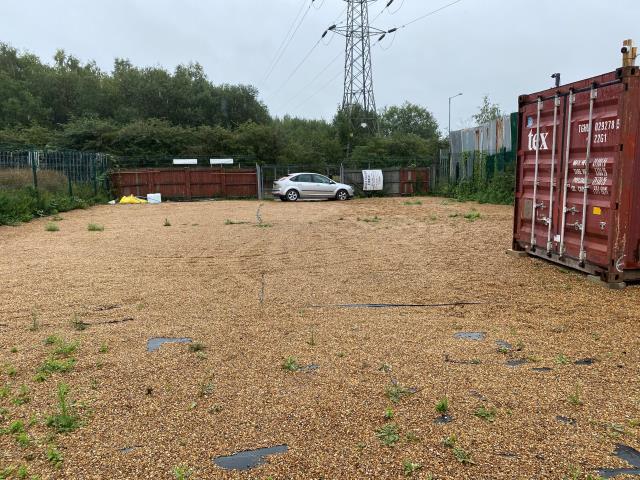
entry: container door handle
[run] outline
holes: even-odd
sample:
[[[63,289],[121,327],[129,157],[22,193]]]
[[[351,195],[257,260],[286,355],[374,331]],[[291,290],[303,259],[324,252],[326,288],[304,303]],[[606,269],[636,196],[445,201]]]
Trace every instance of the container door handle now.
[[[573,104],[575,103],[575,94],[571,91],[568,98],[569,103],[567,117],[567,131],[566,146],[564,172],[563,193],[563,202],[562,217],[560,235],[560,244],[559,251],[560,257],[563,257],[566,252],[565,239],[565,233],[568,208],[567,207],[567,201],[569,182],[569,168],[571,147],[572,121]]]
[[[553,216],[554,194],[556,154],[557,142],[557,129],[558,109],[560,105],[560,98],[557,93],[554,99],[554,116],[553,123],[552,154],[551,163],[550,186],[549,201],[548,224],[547,250],[547,254],[551,255],[553,249],[552,234]]]
[[[579,260],[583,265],[586,260],[585,237],[586,231],[587,211],[587,207],[589,188],[589,171],[591,155],[591,146],[593,135],[593,123],[594,104],[597,97],[597,90],[594,85],[591,89],[590,99],[589,122],[586,156],[584,170],[584,189],[583,200],[582,223],[580,246],[580,253]]]

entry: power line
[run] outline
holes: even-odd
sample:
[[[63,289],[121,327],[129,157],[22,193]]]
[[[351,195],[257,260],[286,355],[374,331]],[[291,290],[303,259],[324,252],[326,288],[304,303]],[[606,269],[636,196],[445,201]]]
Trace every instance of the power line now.
[[[303,3],[301,9],[296,17],[282,43],[278,53],[265,74],[264,81],[267,81],[286,52],[287,49],[295,37],[295,36],[304,22],[316,0],[311,0],[306,10],[300,19],[294,31],[293,29],[304,8],[305,4]]]
[[[404,28],[435,14],[443,10],[463,1],[464,0],[456,0],[452,2],[437,9],[427,13],[407,23],[406,23],[400,27],[397,29]]]

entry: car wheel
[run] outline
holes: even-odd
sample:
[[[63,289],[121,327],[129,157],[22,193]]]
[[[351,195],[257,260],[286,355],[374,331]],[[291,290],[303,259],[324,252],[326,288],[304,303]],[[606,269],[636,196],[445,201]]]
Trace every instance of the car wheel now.
[[[345,190],[339,190],[336,195],[337,200],[341,201],[345,201],[349,199],[349,195],[347,191]]]
[[[295,202],[296,201],[299,199],[299,195],[297,191],[295,190],[289,190],[286,194],[286,200],[289,201]]]

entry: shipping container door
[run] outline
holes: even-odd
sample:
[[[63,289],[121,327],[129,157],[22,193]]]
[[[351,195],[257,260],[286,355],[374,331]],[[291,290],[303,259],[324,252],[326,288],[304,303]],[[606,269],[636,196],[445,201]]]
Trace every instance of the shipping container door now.
[[[558,253],[574,259],[608,268],[610,260],[610,242],[617,208],[614,189],[614,175],[618,170],[621,120],[619,116],[620,102],[623,86],[618,82],[604,86],[593,85],[590,89],[576,92],[566,97],[565,140],[562,179],[563,190],[559,212],[560,222],[555,240]]]
[[[558,229],[559,175],[562,153],[563,111],[563,98],[559,96],[548,99],[540,99],[535,103],[521,106],[519,151],[518,188],[516,199],[518,207],[516,231],[518,240],[530,245],[532,249],[542,251],[553,248],[554,238]]]

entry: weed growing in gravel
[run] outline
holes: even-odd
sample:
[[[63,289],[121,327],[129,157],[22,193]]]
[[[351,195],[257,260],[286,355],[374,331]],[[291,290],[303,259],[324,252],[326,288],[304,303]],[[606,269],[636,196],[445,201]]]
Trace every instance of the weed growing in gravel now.
[[[453,213],[448,215],[449,218],[459,218],[457,217],[462,216],[458,213]]]
[[[47,449],[46,456],[48,461],[56,468],[60,468],[63,462],[63,457],[61,453],[57,449],[55,445],[50,445]]]
[[[563,476],[563,480],[579,480],[582,478],[583,474],[582,470],[579,467],[571,466],[570,465],[568,475]],[[585,480],[605,480],[599,475],[595,475],[587,474],[584,476]]]
[[[395,415],[393,409],[389,408],[388,407],[385,411],[384,416],[385,420],[391,420],[393,419]]]
[[[29,395],[30,391],[29,389],[26,385],[22,385],[19,391],[18,396],[14,399],[13,400],[14,405],[19,406],[26,404],[30,402],[30,398]]]
[[[10,394],[11,389],[9,385],[5,385],[1,387],[0,388],[0,399],[8,397]]]
[[[175,466],[172,472],[176,480],[187,480],[192,477],[193,471],[188,466],[184,465]]]
[[[165,218],[165,220],[163,226],[166,227],[171,227],[171,224],[168,218]]]
[[[386,363],[383,363],[379,368],[378,370],[383,372],[386,373],[390,373],[392,370],[392,366]]]
[[[201,397],[205,397],[213,394],[215,389],[215,388],[214,384],[209,382],[202,385],[200,391],[199,396]]]
[[[381,220],[381,218],[376,215],[372,218],[364,218],[360,220],[364,222],[367,223],[379,223]]]
[[[457,442],[457,437],[455,434],[451,434],[443,440],[443,445],[448,448],[454,448]]]
[[[570,363],[570,359],[563,354],[559,354],[556,358],[555,360],[556,364],[561,365],[565,365],[569,363]]]
[[[493,422],[495,419],[497,413],[496,409],[492,407],[488,409],[483,406],[479,407],[474,413],[475,416],[484,420],[488,422]]]
[[[76,430],[80,425],[80,419],[72,412],[72,408],[67,398],[69,391],[68,385],[62,383],[58,385],[58,413],[49,416],[46,420],[46,425],[54,429],[58,433],[67,433]]]
[[[19,480],[23,480],[27,478],[29,474],[28,473],[27,467],[23,465],[20,465],[16,471],[16,476]],[[36,477],[32,477],[32,480],[35,478]]]
[[[443,398],[439,400],[436,404],[435,408],[436,412],[440,414],[441,416],[445,416],[448,413],[449,409],[449,402],[447,397],[443,397]]]
[[[91,224],[88,224],[87,230],[91,232],[100,232],[104,231],[104,227],[105,226],[94,223],[89,223]]]
[[[410,431],[405,434],[405,440],[409,443],[417,443],[421,442],[421,438],[413,432],[411,431]]]
[[[312,327],[310,334],[310,338],[307,342],[308,345],[310,346],[314,346],[316,345],[315,334],[314,330]]]
[[[57,214],[52,217],[53,222],[54,221],[63,221],[64,219],[63,217]]]
[[[481,218],[481,214],[480,213],[476,211],[474,211],[464,214],[464,218],[469,221],[472,222],[473,222]]]
[[[470,453],[459,447],[453,447],[453,454],[457,461],[464,465],[471,465],[476,463],[472,460]]]
[[[49,374],[56,373],[66,373],[73,369],[76,363],[75,358],[71,358],[64,360],[59,360],[50,358],[45,361],[39,368],[37,374],[44,374],[44,379],[40,380],[36,378],[39,381],[45,381]]]
[[[29,331],[34,332],[38,331],[40,328],[40,324],[39,324],[37,312],[34,310],[32,310],[31,315],[32,319],[32,323],[30,327],[29,326]]]
[[[298,371],[300,367],[295,357],[289,356],[284,361],[282,365],[282,368],[287,371],[292,372]]]
[[[16,376],[17,375],[17,371],[15,367],[11,365],[7,365],[6,368],[6,374],[10,377],[12,378]]]
[[[69,357],[69,356],[75,352],[78,346],[78,342],[68,343],[61,339],[57,344],[56,349],[52,352],[54,356],[65,358]]]
[[[422,201],[418,200],[414,201],[405,201],[404,204],[406,206],[419,206],[423,204]]]
[[[403,463],[403,472],[405,476],[409,477],[413,476],[413,474],[422,469],[422,465],[420,463],[416,463],[409,460],[405,460]]]
[[[568,399],[569,403],[573,405],[574,406],[578,406],[583,405],[583,401],[581,397],[581,387],[578,385],[576,385],[574,392],[569,395]]]
[[[48,336],[44,341],[44,344],[47,345],[52,345],[61,342],[62,340],[58,337],[54,335],[50,335],[52,336]]]
[[[99,353],[105,354],[106,352],[107,354],[109,349],[106,343],[102,343],[99,350]]]
[[[189,344],[189,351],[193,353],[199,352],[203,352],[206,348],[206,346],[204,344],[196,342],[197,343],[193,343]]]
[[[273,227],[273,225],[269,223],[259,223],[261,224],[257,224],[256,227],[261,228],[269,228]]]
[[[25,427],[24,422],[20,421],[15,421],[10,424],[8,428],[2,431],[3,433],[7,433],[16,435],[21,433],[25,433]]]
[[[382,444],[386,446],[393,446],[400,440],[399,429],[396,423],[387,423],[382,427],[376,430],[375,434]]]
[[[71,324],[72,328],[77,331],[83,331],[87,329],[89,325],[81,320],[79,318],[76,314],[72,319]]]
[[[47,223],[45,227],[45,230],[48,232],[58,232],[60,229],[58,225],[54,223]]]
[[[31,445],[31,441],[29,436],[26,432],[22,432],[18,434],[17,434],[15,438],[17,443],[21,446],[19,447],[25,448],[29,447]]]
[[[390,401],[395,404],[399,403],[403,397],[411,395],[415,393],[415,391],[411,389],[404,387],[400,385],[392,385],[387,387],[386,394]]]
[[[17,353],[18,351],[17,347],[12,347],[10,351],[12,353]]]
[[[243,221],[235,221],[228,219],[226,219],[224,223],[224,225],[244,225],[249,224],[249,222]]]

